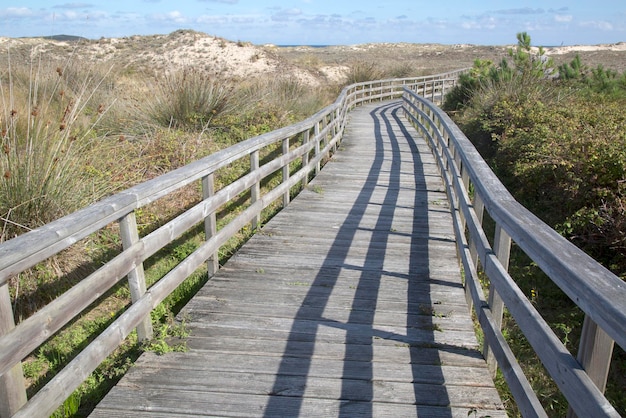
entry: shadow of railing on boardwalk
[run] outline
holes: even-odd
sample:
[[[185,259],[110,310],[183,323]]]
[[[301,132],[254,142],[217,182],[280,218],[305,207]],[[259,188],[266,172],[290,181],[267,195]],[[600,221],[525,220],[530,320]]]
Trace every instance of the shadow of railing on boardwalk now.
[[[419,329],[415,326],[417,317],[433,319],[420,312],[420,306],[430,306],[428,247],[428,200],[422,162],[413,138],[405,128],[394,131],[392,120],[399,122],[399,109],[394,103],[377,107],[370,114],[375,123],[376,155],[365,184],[344,223],[339,229],[328,256],[315,279],[295,318],[265,413],[265,417],[285,415],[297,416],[300,412],[315,348],[314,339],[321,326],[345,329],[345,352],[342,375],[339,416],[374,416],[372,401],[374,400],[374,338],[390,339],[409,345],[413,382],[420,382],[419,365],[424,363],[422,348],[435,342],[432,329],[422,323]],[[408,142],[412,153],[415,190],[412,238],[407,252],[409,275],[404,272],[385,271],[384,260],[390,238],[395,232],[392,226],[394,213],[398,208],[398,196],[401,188],[400,177],[402,167],[399,145],[401,141]],[[406,335],[401,335],[375,328],[373,324],[381,284],[385,275],[408,280],[407,296]],[[342,270],[358,270],[358,279],[347,324],[324,318],[324,311]],[[362,268],[347,263],[350,247],[346,242],[353,242],[368,208],[374,205],[380,208]],[[440,384],[438,394],[423,394],[424,385],[413,383],[415,400],[423,400],[425,396],[435,395],[444,407],[449,404],[446,388]],[[302,331],[310,332],[313,327],[312,336],[308,344],[302,344]],[[383,202],[379,204],[373,194],[384,190]],[[380,185],[382,175],[389,175],[389,186]],[[386,145],[383,139],[386,135],[392,140]],[[390,168],[386,174],[382,166]],[[439,379],[443,383],[443,373]]]

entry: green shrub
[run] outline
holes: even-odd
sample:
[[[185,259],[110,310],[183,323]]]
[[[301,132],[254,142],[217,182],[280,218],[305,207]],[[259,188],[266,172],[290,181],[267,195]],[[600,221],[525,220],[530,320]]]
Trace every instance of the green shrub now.
[[[447,93],[444,99],[443,109],[449,111],[455,111],[463,109],[467,105],[481,85],[482,81],[487,79],[487,76],[494,67],[492,62],[488,60],[475,59],[472,69],[466,73],[462,73],[453,89]]]
[[[546,72],[546,67],[534,64],[526,48],[529,38],[521,36],[518,56],[513,52],[513,63],[486,69],[479,64],[459,84],[456,95],[447,105],[460,110],[453,115],[460,126],[517,200],[616,274],[626,278],[626,116],[623,110],[626,105],[626,95],[619,75],[600,67],[588,71],[578,58],[560,69],[560,79],[556,80]],[[563,342],[575,353],[579,338],[583,315],[549,279],[514,246],[510,266],[511,275]],[[545,408],[556,416],[566,415],[567,404],[528,345],[513,321],[505,316],[504,333]],[[614,354],[607,390],[607,398],[622,414],[626,403],[623,393],[624,352],[618,348]],[[518,413],[513,407],[507,411],[515,417]]]
[[[575,57],[570,63],[566,63],[559,66],[559,78],[563,80],[580,80],[585,76],[586,70],[585,66],[582,63],[579,55],[577,53]]]
[[[575,87],[579,88],[588,89],[594,92],[609,94],[620,96],[624,95],[626,91],[626,71],[620,75],[617,71],[605,68],[600,64],[595,68],[590,68],[582,63],[578,54],[570,63],[563,64],[558,68],[559,79]]]
[[[457,84],[447,95],[443,106],[444,110],[453,111],[459,110],[467,106],[472,99],[483,95],[484,91],[494,87],[508,89],[514,87],[522,94],[527,88],[532,89],[537,84],[554,77],[556,73],[553,61],[546,56],[544,50],[540,47],[536,52],[532,49],[530,36],[525,32],[516,34],[518,42],[514,50],[510,48],[507,52],[512,64],[504,57],[497,67],[489,60],[476,59],[472,68],[468,73],[461,75]]]

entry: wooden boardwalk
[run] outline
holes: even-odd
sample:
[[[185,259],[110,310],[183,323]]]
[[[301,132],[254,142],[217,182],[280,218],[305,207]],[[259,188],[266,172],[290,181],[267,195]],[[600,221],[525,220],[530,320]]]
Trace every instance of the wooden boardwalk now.
[[[309,186],[245,245],[189,303],[183,313],[190,331],[187,353],[145,354],[91,414],[95,417],[244,416],[284,417],[293,416],[435,417],[506,416],[477,344],[463,291],[448,203],[431,151],[415,130],[403,123],[399,101],[364,106],[353,111],[341,148]]]

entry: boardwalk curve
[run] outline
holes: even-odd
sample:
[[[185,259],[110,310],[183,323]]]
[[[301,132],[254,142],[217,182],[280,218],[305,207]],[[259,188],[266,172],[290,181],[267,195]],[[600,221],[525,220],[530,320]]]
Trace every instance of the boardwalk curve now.
[[[93,412],[92,417],[183,415],[210,416],[464,416],[476,408],[479,415],[505,416],[485,362],[479,352],[462,285],[451,218],[443,183],[430,150],[414,129],[402,122],[400,102],[367,105],[353,111],[340,150],[306,189],[257,234],[209,281],[180,314],[189,324],[188,353],[145,354]]]

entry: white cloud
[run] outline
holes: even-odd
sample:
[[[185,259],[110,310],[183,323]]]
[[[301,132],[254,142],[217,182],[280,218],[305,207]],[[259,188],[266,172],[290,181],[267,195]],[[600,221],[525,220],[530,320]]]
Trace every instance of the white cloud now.
[[[34,16],[34,12],[30,9],[25,7],[10,7],[0,11],[0,17],[5,18],[21,18]]]
[[[88,12],[78,12],[70,10],[67,11],[53,14],[53,19],[56,21],[68,22],[83,21],[96,21],[103,20],[108,18],[108,14],[104,12],[98,11]]]
[[[229,21],[228,17],[224,16],[216,15],[200,15],[196,20],[196,22],[201,24],[216,25],[220,25],[228,23]]]
[[[612,24],[612,23],[605,21],[587,21],[580,24],[583,27],[602,30],[603,31],[612,31],[614,28]]]
[[[437,29],[447,29],[449,26],[449,21],[448,21],[444,19],[439,19],[429,18],[427,21],[431,28],[432,27],[433,27]]]
[[[249,24],[254,23],[258,20],[253,16],[245,15],[236,15],[238,16],[233,16],[231,19],[232,22],[236,24]]]
[[[554,20],[557,22],[562,23],[567,23],[572,21],[573,20],[573,16],[571,15],[560,15],[558,14],[554,16]]]
[[[168,22],[180,24],[188,23],[188,20],[181,12],[177,11],[172,11],[165,13],[153,14],[149,17],[153,20],[163,22]]]
[[[529,7],[524,7],[526,8],[504,9],[500,10],[496,10],[495,13],[501,14],[512,15],[523,15],[538,14],[542,14],[546,11],[540,8],[536,9],[533,9]]]
[[[295,8],[291,8],[293,9],[283,9],[278,11],[274,14],[271,16],[271,20],[276,21],[289,21],[296,17],[300,16],[303,14],[301,9]]]
[[[461,22],[461,26],[463,29],[478,30],[488,29],[490,30],[496,28],[498,21],[494,17],[490,16],[483,16],[476,19],[472,19],[468,21]]]
[[[81,9],[95,7],[91,4],[87,3],[64,3],[66,4],[57,5],[53,6],[53,8],[62,9]]]

